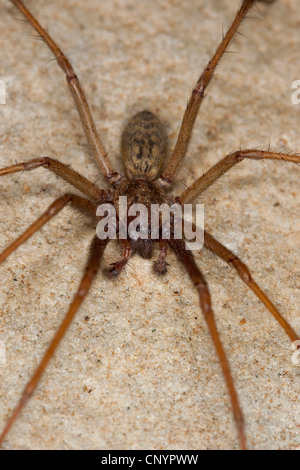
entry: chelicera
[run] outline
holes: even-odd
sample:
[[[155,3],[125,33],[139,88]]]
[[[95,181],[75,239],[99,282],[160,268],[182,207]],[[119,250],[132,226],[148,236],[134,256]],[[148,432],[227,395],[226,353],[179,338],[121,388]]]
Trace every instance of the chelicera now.
[[[67,193],[55,200],[39,219],[35,222],[0,255],[0,262],[4,261],[8,256],[67,205],[71,205],[75,210],[87,215],[97,224],[96,210],[101,203],[109,203],[117,208],[120,196],[127,196],[129,205],[136,203],[144,204],[150,211],[150,205],[166,203],[170,205],[175,201],[181,205],[192,203],[217,180],[229,170],[245,159],[289,161],[300,164],[300,156],[252,149],[238,150],[229,154],[205,173],[175,199],[168,194],[178,169],[186,154],[196,118],[208,86],[219,62],[242,22],[251,8],[256,2],[252,0],[243,1],[231,25],[210,61],[205,68],[192,92],[184,115],[176,144],[169,160],[165,163],[166,149],[166,140],[164,128],[157,117],[149,110],[143,110],[129,120],[121,136],[121,152],[125,169],[125,176],[120,175],[113,167],[96,129],[85,94],[70,62],[46,31],[29,11],[22,1],[11,0],[51,50],[59,65],[65,74],[68,85],[81,119],[91,151],[107,183],[108,189],[102,189],[69,167],[50,157],[41,157],[1,169],[0,176],[44,167],[72,185],[85,196]],[[174,252],[189,276],[199,295],[200,305],[218,356],[230,398],[241,449],[247,448],[243,415],[227,358],[217,329],[208,286],[190,251],[186,249],[185,241],[176,239],[172,231],[168,240],[152,240],[149,229],[149,238],[134,240],[129,237],[125,240],[119,240],[122,248],[122,258],[114,262],[109,272],[110,277],[119,276],[132,254],[136,253],[142,257],[149,259],[153,257],[154,245],[159,244],[159,253],[153,264],[156,273],[164,275],[168,270],[167,253],[169,247]],[[91,245],[88,261],[79,286],[65,317],[38,366],[24,390],[0,437],[0,444],[2,444],[9,430],[36,389],[45,369],[88,293],[91,285],[99,270],[104,251],[109,239],[100,239],[96,234]],[[253,279],[248,268],[237,256],[218,241],[210,233],[204,231],[204,246],[234,268],[243,281],[256,295],[280,324],[292,341],[300,340],[298,335]]]

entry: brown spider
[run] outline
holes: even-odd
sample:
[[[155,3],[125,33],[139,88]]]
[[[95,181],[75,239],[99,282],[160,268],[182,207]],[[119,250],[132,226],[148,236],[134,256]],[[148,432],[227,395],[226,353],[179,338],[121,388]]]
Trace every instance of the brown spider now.
[[[170,201],[165,191],[166,186],[171,184],[178,166],[186,151],[193,124],[205,90],[224,49],[245,15],[254,2],[244,1],[232,25],[210,63],[212,66],[204,71],[196,89],[192,95],[175,149],[161,176],[159,172],[163,160],[158,156],[155,166],[150,156],[153,144],[149,145],[150,151],[144,157],[148,167],[141,167],[139,158],[132,159],[125,150],[133,146],[132,142],[137,144],[135,135],[123,138],[122,154],[127,171],[134,183],[130,184],[114,170],[98,137],[95,129],[91,132],[93,125],[82,91],[70,65],[55,45],[37,23],[33,24],[39,33],[50,46],[57,57],[60,56],[60,65],[67,73],[67,80],[78,108],[84,125],[90,145],[103,173],[110,185],[110,189],[102,190],[69,168],[47,157],[39,158],[1,170],[0,175],[46,166],[81,191],[88,199],[69,194],[58,199],[37,223],[33,224],[28,231],[3,252],[0,258],[1,262],[13,251],[66,205],[70,204],[94,219],[96,206],[105,199],[115,204],[119,194],[128,194],[129,197],[141,199],[148,205],[153,201],[155,192],[155,201]],[[227,368],[227,361],[217,333],[213,317],[209,293],[205,282],[190,253],[184,249],[183,242],[170,239],[168,243],[184,265],[199,293],[201,306],[217,349],[230,394],[239,436],[241,447],[245,448],[245,438],[241,411],[233,382]],[[192,202],[226,171],[244,158],[284,160],[299,163],[300,159],[297,155],[288,155],[266,151],[250,150],[232,153],[200,178],[179,196],[180,203]],[[242,278],[277,318],[293,341],[299,338],[294,331],[250,278],[247,268],[228,250],[206,233],[205,246],[234,266],[238,271]],[[83,279],[66,318],[58,331],[63,335],[89,289],[90,284],[97,270],[106,243],[95,237],[91,250],[88,264]],[[139,116],[138,123],[129,128],[144,128],[146,132],[145,139],[156,138],[156,147],[163,147],[163,137],[158,137],[162,131],[154,116],[146,112]],[[50,347],[30,383],[30,394],[27,387],[2,436],[2,441],[6,433],[33,391],[54,349]],[[147,241],[137,244],[130,242],[131,250],[136,251],[146,258],[152,256],[152,248]],[[156,264],[156,271],[163,274],[165,270],[165,246],[161,244],[160,255],[160,263]],[[124,248],[123,262],[114,266],[113,274],[118,274],[128,260],[129,253],[128,244]],[[30,19],[22,2],[12,1],[16,6]],[[149,121],[152,125],[150,135],[147,129]],[[137,158],[142,149],[138,145]],[[146,196],[141,196],[142,189]]]

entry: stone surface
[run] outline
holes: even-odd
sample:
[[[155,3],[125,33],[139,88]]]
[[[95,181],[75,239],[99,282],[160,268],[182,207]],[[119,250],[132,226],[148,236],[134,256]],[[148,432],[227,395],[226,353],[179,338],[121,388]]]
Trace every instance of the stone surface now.
[[[218,362],[198,305],[198,297],[172,254],[168,275],[160,280],[151,271],[151,262],[134,257],[118,280],[108,281],[99,276],[37,390],[4,443],[7,449],[203,449],[238,448],[236,432]],[[166,125],[172,149],[191,88],[207,62],[236,11],[239,0],[139,1],[121,0],[84,0],[51,1],[28,0],[28,4],[69,56],[84,85],[102,140],[118,170],[122,170],[119,154],[120,132],[127,118],[136,111],[147,108],[157,113]],[[199,116],[187,158],[181,168],[173,191],[178,194],[224,155],[241,147],[272,148],[300,152],[300,105],[291,104],[292,82],[300,78],[300,8],[297,0],[281,0],[268,7],[260,5],[245,24],[230,49],[236,53],[226,55],[208,91]],[[1,268],[0,345],[6,348],[6,364],[0,364],[0,424],[1,428],[60,322],[77,287],[93,232],[84,219],[66,209],[9,258]],[[245,415],[250,449],[299,449],[299,365],[292,365],[292,345],[277,323],[229,267],[205,251],[195,255],[210,285],[218,325],[227,351]],[[206,227],[249,265],[255,278],[299,333],[300,329],[299,308],[300,271],[299,168],[289,164],[243,162],[205,194]],[[7,85],[7,103],[0,108],[0,167],[43,155],[56,157],[102,186],[102,180],[89,151],[64,78],[45,46],[34,38],[31,28],[22,22],[10,2],[1,0],[0,77]],[[25,175],[1,177],[0,247],[6,247],[57,197],[71,188],[41,168]],[[113,243],[105,253],[105,266],[119,255]]]

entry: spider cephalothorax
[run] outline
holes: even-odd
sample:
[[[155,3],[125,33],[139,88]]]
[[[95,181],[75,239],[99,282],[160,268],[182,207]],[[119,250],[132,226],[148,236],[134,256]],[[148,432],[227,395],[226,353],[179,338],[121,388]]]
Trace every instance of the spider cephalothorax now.
[[[128,228],[133,219],[129,211],[135,204],[144,206],[150,216],[153,205],[172,205],[174,201],[181,206],[192,203],[218,179],[236,165],[245,159],[287,161],[300,164],[300,155],[250,149],[238,150],[227,155],[199,178],[175,199],[170,198],[168,191],[171,187],[178,168],[186,154],[195,121],[208,86],[219,62],[246,15],[254,4],[255,0],[243,0],[230,27],[196,83],[186,108],[176,144],[169,160],[165,160],[167,147],[165,131],[158,118],[150,111],[142,111],[128,121],[121,138],[121,154],[125,168],[125,176],[121,176],[113,167],[98,134],[85,94],[71,64],[55,42],[29,11],[21,0],[11,0],[51,50],[63,72],[81,119],[91,151],[108,185],[108,189],[102,189],[66,165],[50,157],[41,157],[0,169],[0,176],[41,167],[48,169],[80,191],[83,196],[68,193],[56,199],[46,211],[20,236],[0,254],[0,262],[4,261],[8,256],[68,204],[74,209],[88,215],[97,224],[102,218],[96,214],[99,207],[107,203],[116,210],[116,237],[122,248],[123,254],[119,261],[115,261],[109,272],[112,278],[120,273],[132,254],[137,253],[144,258],[152,258],[154,243],[159,244],[159,254],[154,263],[155,272],[165,274],[167,267],[167,247],[173,250],[199,295],[200,306],[216,350],[229,393],[241,448],[247,448],[242,412],[227,358],[217,329],[208,286],[191,252],[185,247],[185,240],[175,238],[172,223],[170,234],[166,239],[162,235],[162,227],[159,226],[158,237],[153,237],[151,219],[147,218],[147,225],[142,229],[146,237],[120,236],[121,229]],[[105,248],[109,241],[107,237],[100,238],[97,233],[93,238],[87,263],[80,284],[64,319],[39,364],[25,388],[19,402],[8,421],[0,437],[1,446],[12,425],[35,390],[45,369],[86,296],[99,269]],[[298,335],[253,279],[247,266],[232,252],[218,241],[208,232],[204,230],[204,246],[235,269],[242,280],[255,294],[279,323],[292,341],[300,340]],[[127,199],[126,223],[119,209],[122,197]],[[273,0],[259,0],[271,4]]]
[[[128,179],[121,178],[115,185],[116,188],[112,196],[119,224],[121,223],[119,209],[119,202],[120,196],[126,197],[127,205],[127,212],[134,204],[144,206],[148,214],[145,238],[134,239],[129,235],[128,239],[130,243],[131,251],[139,254],[144,258],[152,258],[153,240],[151,236],[151,206],[155,204],[159,205],[172,203],[170,199],[158,183],[152,180],[157,179],[163,163],[166,151],[166,138],[163,126],[159,119],[151,111],[141,111],[132,117],[127,124],[122,134],[121,141],[121,154],[123,159],[125,170]],[[129,223],[133,220],[133,216],[128,215],[127,222]],[[110,274],[115,274],[120,273],[113,269]],[[125,247],[125,255],[128,260],[128,251]],[[166,272],[165,265],[162,273]]]

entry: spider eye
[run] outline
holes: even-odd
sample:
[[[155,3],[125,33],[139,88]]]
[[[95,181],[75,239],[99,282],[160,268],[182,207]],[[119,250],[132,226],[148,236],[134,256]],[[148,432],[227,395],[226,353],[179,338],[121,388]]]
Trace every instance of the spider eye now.
[[[166,138],[164,128],[160,120],[150,111],[142,111],[133,116],[126,126],[122,134],[121,143],[121,151],[127,174],[130,179],[142,178],[151,181],[157,177],[166,153]]]

